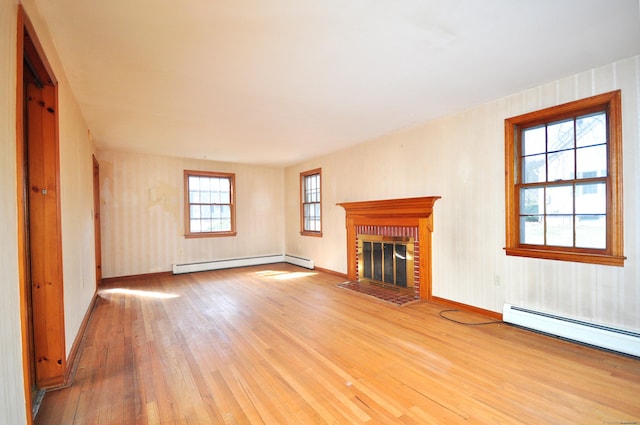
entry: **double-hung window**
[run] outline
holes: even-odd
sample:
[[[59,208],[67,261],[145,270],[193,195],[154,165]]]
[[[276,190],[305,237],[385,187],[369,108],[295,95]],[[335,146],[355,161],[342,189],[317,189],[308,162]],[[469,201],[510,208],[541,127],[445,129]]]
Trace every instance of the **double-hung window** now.
[[[236,236],[235,217],[235,173],[224,173],[200,171],[184,170],[185,198],[185,235],[189,237]]]
[[[623,266],[622,168],[621,111],[620,90],[523,115],[505,120],[507,242],[506,253],[510,255]]]
[[[311,236],[322,236],[322,207],[321,184],[321,168],[300,173],[301,207],[301,234]]]

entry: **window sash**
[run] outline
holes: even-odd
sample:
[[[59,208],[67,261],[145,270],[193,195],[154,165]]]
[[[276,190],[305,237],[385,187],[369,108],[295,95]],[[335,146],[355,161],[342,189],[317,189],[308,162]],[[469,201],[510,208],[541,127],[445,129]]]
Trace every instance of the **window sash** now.
[[[621,103],[620,90],[522,115],[505,120],[506,202],[506,254],[510,255],[622,266],[625,258],[623,254]],[[560,164],[560,171],[553,169]]]
[[[235,235],[235,209],[233,198],[235,175],[231,173],[222,173],[191,171],[185,171],[185,236],[220,236]]]
[[[321,183],[321,170],[317,169],[301,173],[300,178],[301,202],[301,234],[305,235],[320,236],[322,231],[322,206]]]

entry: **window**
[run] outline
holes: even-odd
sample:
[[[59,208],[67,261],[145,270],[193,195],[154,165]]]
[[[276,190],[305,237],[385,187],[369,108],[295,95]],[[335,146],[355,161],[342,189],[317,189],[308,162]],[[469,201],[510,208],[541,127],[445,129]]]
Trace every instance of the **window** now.
[[[189,237],[236,236],[235,223],[235,205],[234,201],[235,191],[235,174],[184,170],[185,194],[185,235]]]
[[[625,258],[623,254],[621,100],[620,91],[615,91],[505,120],[506,190],[506,253],[510,255],[621,266]]]
[[[321,214],[322,210],[321,205],[322,200],[321,191],[321,169],[315,169],[300,174],[301,198],[301,235],[322,236],[321,227]]]

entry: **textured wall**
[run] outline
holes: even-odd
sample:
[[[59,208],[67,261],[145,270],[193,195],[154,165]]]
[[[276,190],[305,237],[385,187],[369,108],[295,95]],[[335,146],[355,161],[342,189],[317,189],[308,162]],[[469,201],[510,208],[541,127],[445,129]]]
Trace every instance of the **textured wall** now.
[[[101,198],[103,277],[123,276],[166,271],[170,271],[173,264],[197,262],[283,253],[284,244],[283,197],[283,169],[158,156],[144,156],[132,153],[101,151],[98,156],[101,176]],[[232,172],[236,174],[236,219],[237,237],[185,238],[183,220],[183,173],[185,169],[207,171]]]
[[[341,202],[437,195],[442,197],[434,206],[433,263],[433,295],[494,311],[500,311],[504,302],[599,322],[640,330],[640,275],[638,271],[640,236],[637,219],[640,214],[640,144],[639,140],[640,112],[640,57],[634,57],[521,92],[409,130],[394,133],[356,147],[289,167],[285,170],[286,198],[286,248],[288,253],[313,258],[317,266],[346,273],[346,240],[343,208],[334,205]],[[505,233],[504,170],[504,118],[616,89],[622,89],[623,107],[625,254],[628,258],[624,268],[510,257],[504,254]],[[299,236],[298,172],[322,167],[323,187],[323,239]]]

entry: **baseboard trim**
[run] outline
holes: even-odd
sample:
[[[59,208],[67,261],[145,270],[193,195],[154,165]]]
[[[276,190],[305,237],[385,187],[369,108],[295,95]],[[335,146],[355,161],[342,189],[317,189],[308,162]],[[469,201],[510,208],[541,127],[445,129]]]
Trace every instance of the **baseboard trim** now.
[[[333,270],[319,267],[315,266],[314,270],[322,272],[328,274],[340,277],[346,280],[347,278],[347,274],[338,272]]]
[[[68,387],[72,384],[78,364],[79,359],[79,355],[87,328],[95,308],[98,298],[98,292],[95,291],[75,338],[67,359],[67,368],[63,384],[60,388]]]
[[[432,296],[430,302],[456,308],[460,310],[478,314],[498,320],[502,321],[503,317],[501,313],[488,310],[466,304],[438,297]]]

